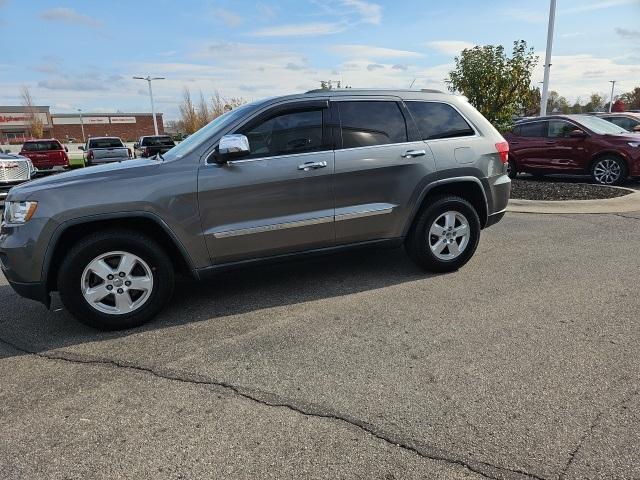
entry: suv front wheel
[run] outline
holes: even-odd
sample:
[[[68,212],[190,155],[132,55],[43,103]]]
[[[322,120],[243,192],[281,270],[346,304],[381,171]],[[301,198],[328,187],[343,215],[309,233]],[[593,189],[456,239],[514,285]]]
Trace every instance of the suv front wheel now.
[[[174,285],[174,272],[171,262],[163,249],[152,239],[136,232],[120,230],[114,230],[95,233],[83,239],[70,250],[60,268],[58,278],[58,287],[62,301],[67,309],[82,323],[103,330],[115,330],[139,326],[154,317],[163,307],[171,296]]]
[[[465,199],[453,196],[437,198],[419,214],[414,227],[411,231],[406,241],[406,248],[409,255],[418,265],[429,271],[441,273],[454,271],[462,267],[473,255],[478,245],[481,227],[479,217],[473,206]]]

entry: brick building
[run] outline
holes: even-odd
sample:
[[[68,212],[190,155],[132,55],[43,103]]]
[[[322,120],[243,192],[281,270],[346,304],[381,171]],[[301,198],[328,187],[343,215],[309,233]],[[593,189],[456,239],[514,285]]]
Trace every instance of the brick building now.
[[[83,113],[82,118],[77,114],[52,114],[53,136],[64,143],[70,138],[76,139],[79,143],[83,141],[83,127],[85,138],[100,136],[118,136],[124,141],[134,141],[145,135],[154,135],[153,116],[149,113],[117,113],[113,114]],[[161,113],[156,113],[159,135],[164,133],[163,117]]]
[[[37,106],[36,109],[44,125],[44,138],[54,137],[66,144],[71,138],[78,142],[83,142],[83,127],[84,129],[84,139],[97,136],[118,136],[124,141],[135,141],[141,136],[154,134],[153,116],[149,113],[82,113],[82,117],[78,114],[50,114],[48,106]],[[30,136],[29,129],[29,119],[24,106],[0,106],[0,143],[21,143]],[[156,113],[159,134],[164,134],[163,113]]]

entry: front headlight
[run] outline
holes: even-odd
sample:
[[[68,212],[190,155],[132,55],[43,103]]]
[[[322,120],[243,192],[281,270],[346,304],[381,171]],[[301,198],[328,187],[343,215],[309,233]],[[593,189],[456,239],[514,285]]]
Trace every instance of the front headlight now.
[[[37,208],[37,202],[33,201],[25,201],[21,202],[11,201],[6,201],[4,207],[4,222],[8,224],[23,224],[31,219]]]
[[[640,142],[628,142],[628,145],[632,147],[636,148],[640,147]]]

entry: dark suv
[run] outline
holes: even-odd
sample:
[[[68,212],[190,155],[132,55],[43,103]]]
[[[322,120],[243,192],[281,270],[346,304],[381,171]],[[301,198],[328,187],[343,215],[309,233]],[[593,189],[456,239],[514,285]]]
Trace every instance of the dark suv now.
[[[482,229],[502,219],[508,203],[511,182],[505,172],[509,146],[489,122],[462,98],[435,91],[316,91],[254,102],[225,113],[160,157],[97,166],[27,183],[10,190],[0,236],[0,258],[6,278],[19,294],[49,304],[50,292],[57,289],[66,308],[82,322],[104,329],[133,327],[153,317],[172,296],[175,271],[202,278],[232,266],[367,245],[405,246],[412,259],[427,271],[446,272],[460,268],[474,255]]]
[[[570,174],[590,174],[595,182],[608,185],[620,184],[627,178],[640,176],[640,137],[612,123],[592,115],[558,115],[525,120],[517,123],[505,136],[510,146],[509,174],[513,179],[520,171],[537,175],[565,173]]]

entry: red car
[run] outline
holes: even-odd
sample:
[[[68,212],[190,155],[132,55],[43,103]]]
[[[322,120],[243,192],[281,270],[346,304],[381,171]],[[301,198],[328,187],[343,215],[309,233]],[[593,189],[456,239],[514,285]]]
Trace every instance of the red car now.
[[[518,173],[525,172],[537,175],[565,173],[570,174],[590,174],[596,183],[611,185],[619,184],[629,177],[640,177],[640,136],[600,118],[590,115],[555,115],[524,120],[515,124],[511,131],[503,134],[509,145],[509,176],[514,179]]]
[[[20,155],[28,157],[32,162],[37,170],[56,170],[67,169],[69,166],[69,159],[67,154],[67,150],[57,139],[40,139],[25,142],[22,147]]]

